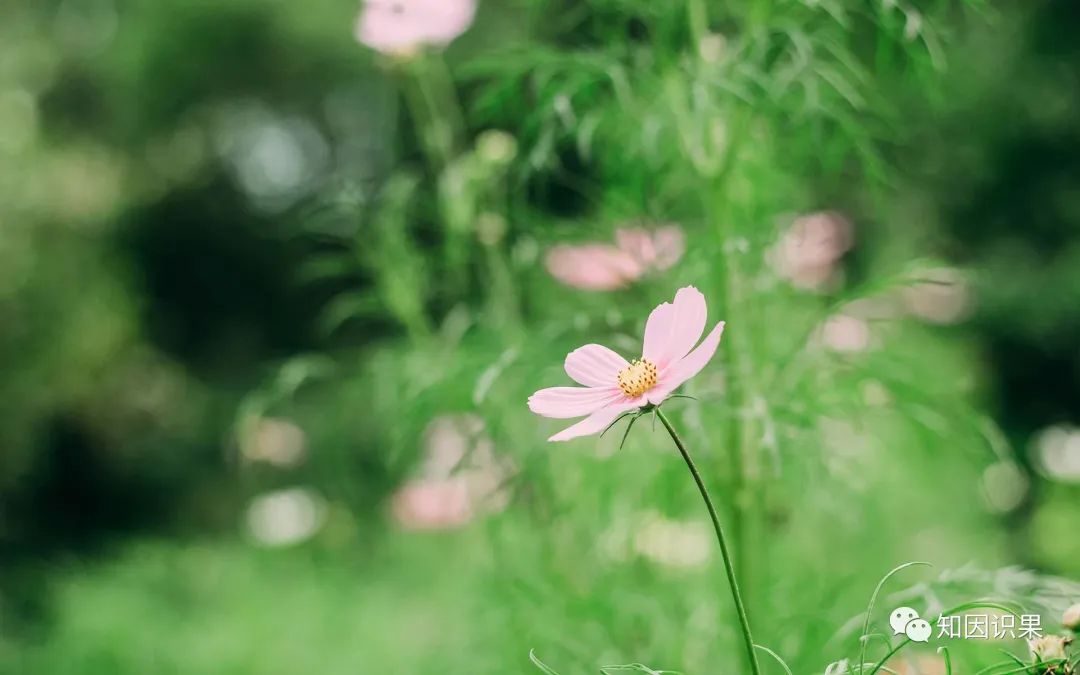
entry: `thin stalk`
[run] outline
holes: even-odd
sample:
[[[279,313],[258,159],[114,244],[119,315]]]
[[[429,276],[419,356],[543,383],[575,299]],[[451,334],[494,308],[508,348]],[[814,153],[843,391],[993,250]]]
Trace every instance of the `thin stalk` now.
[[[424,153],[432,172],[437,175],[446,169],[453,156],[453,133],[450,123],[444,118],[444,114],[432,90],[430,67],[422,54],[408,61],[400,64],[398,70],[401,80],[401,88],[405,102],[411,116]]]
[[[430,71],[439,99],[439,103],[451,129],[452,145],[461,142],[465,139],[467,130],[464,108],[458,96],[452,73],[442,53],[432,55],[429,63]]]
[[[716,193],[704,200],[704,212],[719,232],[724,263],[721,272],[724,312],[730,325],[739,324],[743,329],[726,337],[722,345],[732,369],[728,379],[729,397],[733,410],[728,427],[728,444],[731,449],[732,479],[733,532],[740,576],[748,604],[752,604],[757,586],[755,582],[766,559],[755,549],[762,536],[760,469],[757,447],[752,439],[752,421],[743,417],[754,397],[750,344],[753,337],[747,334],[752,322],[742,318],[746,304],[740,284],[739,268],[741,264],[735,243],[738,237],[735,226],[740,217],[733,205],[739,200],[732,193],[731,184],[741,146],[744,141],[750,121],[748,113],[734,115],[731,138],[715,181]]]
[[[749,568],[747,557],[746,508],[744,497],[745,480],[742,419],[740,413],[745,404],[742,392],[741,369],[733,368],[732,376],[728,378],[728,399],[731,403],[732,411],[725,429],[729,454],[731,480],[729,486],[731,512],[731,528],[738,558],[738,568],[743,576]],[[706,220],[716,226],[725,258],[722,272],[718,280],[721,290],[723,309],[729,325],[733,325],[732,316],[735,311],[734,285],[736,281],[728,260],[729,253],[724,245],[731,237],[729,218],[719,202],[727,194],[724,189],[733,161],[731,157],[733,149],[729,147],[725,161],[717,181],[719,185],[717,194],[703,198],[702,207]],[[735,364],[740,354],[733,347],[733,341],[729,337],[721,342],[720,349],[727,354],[726,361]]]
[[[491,243],[483,246],[489,273],[490,288],[489,295],[494,318],[500,330],[510,331],[516,334],[520,326],[517,300],[514,288],[512,272],[499,247],[498,243]]]
[[[668,432],[683,458],[696,484],[708,511],[716,534],[736,610],[739,620],[752,673],[756,675],[762,675],[746,611],[742,599],[731,556],[717,511],[700,474],[684,443],[666,416],[660,409],[656,407],[655,412]]]
[[[688,4],[688,24],[691,36],[694,42],[693,47],[696,53],[700,48],[702,41],[708,33],[708,13],[706,3],[702,0],[691,0]]]

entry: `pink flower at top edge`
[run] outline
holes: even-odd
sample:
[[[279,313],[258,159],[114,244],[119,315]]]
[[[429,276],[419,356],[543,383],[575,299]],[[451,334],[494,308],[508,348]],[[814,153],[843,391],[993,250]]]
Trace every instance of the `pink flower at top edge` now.
[[[585,290],[608,291],[626,287],[652,271],[663,271],[674,265],[683,255],[685,248],[685,236],[678,226],[670,225],[652,231],[640,228],[623,228],[615,231],[616,244],[590,243],[576,245],[564,244],[553,247],[548,253],[545,261],[549,274],[564,284]]]
[[[398,56],[411,54],[424,46],[444,47],[466,31],[473,22],[476,8],[476,0],[366,0],[357,19],[354,36],[360,43],[385,54]]]
[[[719,344],[725,323],[719,321],[702,342],[697,344],[706,326],[707,308],[704,295],[692,286],[679,289],[672,303],[662,303],[651,312],[646,323],[641,358],[629,362],[611,349],[595,344],[584,345],[567,355],[564,366],[567,374],[583,387],[555,387],[539,390],[527,400],[530,411],[545,417],[563,419],[582,417],[586,418],[552,436],[549,441],[564,441],[602,431],[622,413],[650,404],[659,404],[681,385],[702,370],[712,358]]]

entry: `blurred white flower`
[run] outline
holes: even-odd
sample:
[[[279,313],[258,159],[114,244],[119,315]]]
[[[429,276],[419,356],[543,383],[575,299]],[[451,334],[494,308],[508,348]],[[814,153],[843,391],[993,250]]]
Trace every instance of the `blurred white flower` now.
[[[517,141],[514,136],[504,131],[491,129],[480,133],[476,141],[476,155],[489,164],[504,165],[512,161],[517,153]]]
[[[1036,464],[1047,477],[1064,482],[1080,482],[1080,429],[1072,426],[1061,425],[1047,428],[1036,437],[1033,446]]]
[[[727,41],[723,34],[715,33],[711,33],[701,38],[698,45],[698,52],[701,59],[707,63],[713,64],[719,62],[727,48]]]
[[[1030,639],[1028,642],[1032,657],[1039,663],[1055,660],[1068,659],[1066,648],[1072,641],[1071,637],[1055,635],[1046,635],[1035,639]]]
[[[822,290],[832,285],[838,276],[839,261],[853,244],[853,227],[849,221],[837,212],[825,211],[797,217],[767,254],[767,260],[777,275],[787,280],[795,287],[806,290]]]
[[[950,324],[955,323],[969,316],[973,307],[973,294],[965,277],[960,271],[952,268],[936,268],[918,272],[919,281],[902,289],[901,296],[905,307],[909,313],[928,322],[938,324]]]
[[[476,9],[476,0],[367,0],[363,5],[355,26],[355,37],[360,43],[385,54],[396,56],[409,56],[425,46],[443,47],[464,33],[472,24]]]
[[[303,430],[293,422],[287,419],[255,416],[245,421],[240,433],[240,447],[243,458],[248,461],[256,462],[260,461],[281,467],[291,467],[301,463],[306,454],[306,436]]]
[[[989,466],[984,470],[982,479],[983,493],[987,503],[991,510],[998,513],[1007,513],[1017,508],[1022,503],[1028,492],[1029,482],[1027,477],[1013,462],[999,461]]]
[[[219,156],[226,161],[238,183],[245,193],[260,209],[280,212],[317,187],[328,166],[330,155],[329,147],[320,130],[305,117],[281,115],[260,101],[241,100],[228,103],[218,110],[213,133],[213,143]]]
[[[704,566],[709,562],[712,554],[712,535],[708,526],[701,522],[676,520],[669,519],[652,511],[643,513],[635,526],[633,538],[633,549],[636,553],[661,565],[672,567],[689,568]]]
[[[517,153],[517,139],[506,132],[495,129],[489,129],[476,138],[476,154],[483,160],[492,164],[509,164]]]
[[[825,671],[825,675],[846,675],[849,671],[848,662],[847,658],[842,660],[832,663],[827,666]]]
[[[326,506],[324,500],[310,489],[298,487],[271,492],[255,497],[248,506],[246,517],[248,530],[254,539],[263,545],[276,547],[292,545],[307,540],[319,530],[325,519]]]

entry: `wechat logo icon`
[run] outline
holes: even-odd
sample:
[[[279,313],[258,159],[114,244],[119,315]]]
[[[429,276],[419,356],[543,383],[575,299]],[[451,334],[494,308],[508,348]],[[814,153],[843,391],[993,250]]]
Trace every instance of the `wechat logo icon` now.
[[[889,621],[895,635],[904,634],[911,640],[915,642],[928,642],[932,633],[932,629],[929,622],[919,617],[918,612],[909,607],[899,607],[891,612]]]

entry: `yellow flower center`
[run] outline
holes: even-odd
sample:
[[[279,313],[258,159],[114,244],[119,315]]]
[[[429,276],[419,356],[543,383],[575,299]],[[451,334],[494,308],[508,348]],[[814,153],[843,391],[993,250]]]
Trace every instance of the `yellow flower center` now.
[[[629,397],[638,397],[653,387],[657,382],[657,367],[648,359],[632,360],[629,366],[618,373],[618,387]]]

